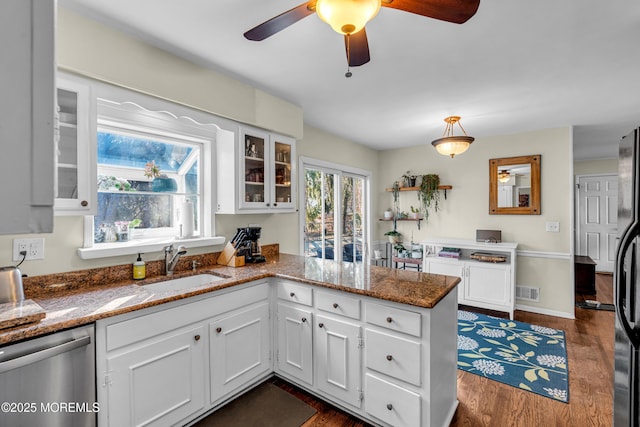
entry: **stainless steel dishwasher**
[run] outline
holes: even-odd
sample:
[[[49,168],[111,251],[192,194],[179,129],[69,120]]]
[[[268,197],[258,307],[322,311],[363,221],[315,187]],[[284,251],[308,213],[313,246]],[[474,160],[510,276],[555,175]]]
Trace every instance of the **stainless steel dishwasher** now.
[[[39,426],[56,427],[92,427],[96,425],[96,414],[99,408],[96,402],[95,381],[95,351],[94,326],[90,325],[68,330],[6,346],[0,347],[0,426],[25,427]]]

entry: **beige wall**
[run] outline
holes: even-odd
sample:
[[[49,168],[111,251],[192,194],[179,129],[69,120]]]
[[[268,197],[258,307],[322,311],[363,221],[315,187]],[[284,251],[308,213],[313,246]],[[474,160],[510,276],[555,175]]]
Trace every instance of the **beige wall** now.
[[[574,175],[602,174],[613,173],[618,174],[618,159],[604,159],[600,160],[578,161],[574,162]]]
[[[518,249],[531,256],[518,256],[517,284],[540,287],[541,302],[537,303],[526,302],[552,311],[573,314],[573,297],[569,256],[571,251],[572,207],[572,130],[568,127],[519,134],[477,138],[467,152],[453,159],[440,155],[428,143],[423,146],[381,152],[379,165],[378,216],[392,204],[392,194],[384,191],[407,170],[418,174],[435,173],[440,175],[441,184],[453,185],[446,200],[442,199],[440,212],[431,214],[428,222],[419,231],[414,223],[399,223],[398,228],[408,242],[413,234],[414,241],[435,237],[466,239],[475,239],[475,229],[501,229],[503,241],[519,242]],[[489,185],[489,158],[541,154],[541,215],[489,215],[488,197]],[[410,205],[417,206],[418,201],[416,193],[401,193],[401,209],[409,212]],[[560,221],[560,233],[545,232],[546,221]],[[391,228],[390,223],[380,223],[378,227],[378,237]],[[546,255],[553,258],[538,258]]]

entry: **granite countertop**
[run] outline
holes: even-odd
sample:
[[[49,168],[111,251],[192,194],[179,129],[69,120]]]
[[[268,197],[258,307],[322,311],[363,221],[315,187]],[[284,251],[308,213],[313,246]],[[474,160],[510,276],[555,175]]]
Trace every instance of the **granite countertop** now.
[[[240,268],[217,266],[205,263],[198,269],[175,274],[174,278],[209,272],[224,278],[218,281],[186,290],[154,291],[145,288],[144,284],[167,280],[166,276],[155,274],[142,281],[135,281],[116,274],[116,269],[103,269],[105,273],[96,273],[92,270],[92,275],[59,275],[61,282],[51,279],[32,287],[25,286],[25,293],[43,309],[47,316],[39,322],[0,331],[0,345],[18,341],[90,323],[100,319],[198,295],[264,278],[277,277],[425,308],[432,308],[451,291],[455,289],[460,280],[456,277],[438,275],[380,267],[362,263],[338,263],[328,260],[283,254],[268,257],[266,263],[245,266]]]

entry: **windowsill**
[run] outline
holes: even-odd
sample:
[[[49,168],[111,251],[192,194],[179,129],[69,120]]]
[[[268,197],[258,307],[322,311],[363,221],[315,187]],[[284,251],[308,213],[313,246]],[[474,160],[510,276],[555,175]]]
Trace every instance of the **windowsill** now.
[[[138,253],[143,253],[158,252],[163,250],[165,246],[172,244],[185,246],[187,249],[207,246],[220,245],[225,244],[225,238],[220,236],[212,237],[187,239],[165,238],[133,240],[126,242],[102,243],[90,248],[77,248],[77,254],[82,259],[94,259],[112,257],[126,255],[134,255]]]

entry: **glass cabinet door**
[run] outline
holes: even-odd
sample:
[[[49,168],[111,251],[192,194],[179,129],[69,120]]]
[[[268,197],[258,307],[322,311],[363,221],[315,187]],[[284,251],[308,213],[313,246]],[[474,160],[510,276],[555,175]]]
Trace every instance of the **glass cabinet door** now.
[[[57,215],[89,214],[94,207],[93,199],[90,190],[89,174],[91,167],[89,152],[93,139],[89,131],[90,123],[89,118],[90,112],[89,89],[84,85],[70,81],[59,79],[57,92],[59,136],[56,154],[56,176],[57,174],[55,209]]]
[[[241,156],[241,176],[245,179],[241,181],[240,204],[241,207],[250,208],[259,208],[266,207],[269,200],[268,187],[269,178],[268,174],[269,154],[268,144],[269,144],[268,134],[253,130],[241,130],[241,140],[245,144],[241,147],[244,151]]]
[[[293,142],[284,137],[274,136],[272,138],[273,177],[272,186],[272,195],[271,206],[275,208],[291,208],[293,205],[294,194],[293,189],[293,160],[295,157]]]

